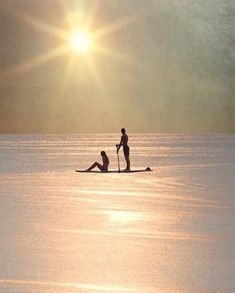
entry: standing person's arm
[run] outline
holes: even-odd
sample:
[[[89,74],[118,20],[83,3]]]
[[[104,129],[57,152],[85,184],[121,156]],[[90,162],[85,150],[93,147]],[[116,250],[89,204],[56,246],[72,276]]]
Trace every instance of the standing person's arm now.
[[[117,149],[117,153],[123,144],[123,136],[122,136],[119,144],[117,146],[116,144]]]

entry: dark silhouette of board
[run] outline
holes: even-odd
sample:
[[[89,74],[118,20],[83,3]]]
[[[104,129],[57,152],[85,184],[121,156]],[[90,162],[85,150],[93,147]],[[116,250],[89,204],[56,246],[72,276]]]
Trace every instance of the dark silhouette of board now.
[[[111,170],[106,172],[98,171],[94,170],[96,171],[91,170],[93,171],[81,170],[75,170],[75,172],[84,173],[98,173],[102,174],[115,173],[134,173],[149,172],[154,170],[150,170],[152,169],[148,167],[145,169],[133,170],[127,171],[123,170],[117,171],[119,170]]]

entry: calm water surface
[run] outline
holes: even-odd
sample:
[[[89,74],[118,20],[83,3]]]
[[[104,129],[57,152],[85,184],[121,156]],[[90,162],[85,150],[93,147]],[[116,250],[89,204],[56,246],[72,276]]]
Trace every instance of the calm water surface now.
[[[75,173],[74,169],[85,169],[92,163],[100,159],[99,152],[104,149],[108,154],[111,162],[110,169],[117,170],[117,158],[114,145],[119,142],[119,135],[68,135],[62,136],[50,135],[46,136],[34,135],[0,135],[0,293],[25,293],[113,292],[131,292],[190,293],[235,292],[235,135],[202,135],[204,136],[133,134],[130,138],[132,169],[144,168],[149,166],[155,170],[149,173],[117,174],[97,174]],[[120,152],[121,166],[125,168],[122,152]]]

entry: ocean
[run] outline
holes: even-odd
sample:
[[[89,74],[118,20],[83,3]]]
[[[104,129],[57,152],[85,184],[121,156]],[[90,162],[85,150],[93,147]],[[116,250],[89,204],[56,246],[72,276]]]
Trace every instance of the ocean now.
[[[101,161],[100,151],[105,150],[109,157],[111,170],[117,170],[118,166],[115,144],[119,142],[119,134],[83,134],[79,135],[0,135],[0,293],[40,293],[106,292],[201,293],[235,293],[235,135],[223,134],[205,135],[129,134],[131,169],[153,168],[153,172],[121,174],[75,173],[76,169],[86,169],[95,161]],[[126,168],[122,150],[120,150],[121,169]]]

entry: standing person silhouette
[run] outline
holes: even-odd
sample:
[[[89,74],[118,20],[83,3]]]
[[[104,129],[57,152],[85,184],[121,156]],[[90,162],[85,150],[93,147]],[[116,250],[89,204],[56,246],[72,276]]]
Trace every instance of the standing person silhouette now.
[[[119,152],[119,148],[120,150],[121,146],[123,146],[124,158],[125,156],[126,164],[126,169],[123,171],[130,171],[130,164],[129,153],[128,138],[128,134],[127,136],[126,131],[123,127],[121,130],[122,135],[121,137],[120,144],[116,145],[117,149],[117,152]]]

